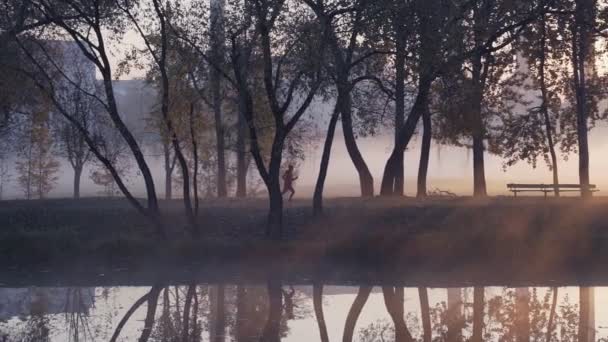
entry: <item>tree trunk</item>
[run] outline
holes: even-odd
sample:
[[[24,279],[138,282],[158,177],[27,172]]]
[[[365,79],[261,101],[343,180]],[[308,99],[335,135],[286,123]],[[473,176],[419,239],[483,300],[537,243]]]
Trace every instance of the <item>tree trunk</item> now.
[[[214,115],[214,119],[216,138],[217,170],[217,193],[218,197],[222,198],[227,196],[226,168],[225,155],[225,134],[222,111],[221,78],[220,72],[215,67],[210,69],[210,77],[211,99]],[[210,57],[215,65],[219,67],[223,64],[224,46],[224,0],[212,0],[210,3],[210,26],[211,30],[210,45]]]
[[[280,240],[283,236],[283,196],[280,184],[280,178],[282,158],[282,154],[284,139],[282,132],[276,132],[275,140],[271,150],[271,160],[269,164],[268,179],[265,180],[269,197],[269,210],[267,232],[267,236],[275,240]]]
[[[108,104],[108,112],[114,124],[129,147],[144,179],[147,197],[147,202],[146,215],[153,221],[158,233],[162,238],[166,238],[166,234],[160,220],[160,214],[154,179],[140,147],[137,141],[124,122],[119,113],[113,89],[113,78],[109,67],[102,70],[103,82]],[[118,174],[111,170],[113,176],[124,194],[130,196]],[[100,57],[104,65],[109,66],[109,58],[103,50]],[[95,153],[98,158],[100,153]]]
[[[405,196],[405,153],[401,153],[397,155],[395,166],[395,177],[394,184],[393,195],[398,196]]]
[[[76,199],[80,198],[80,188],[81,176],[83,168],[82,166],[76,166],[74,169],[74,176],[73,193],[73,197]]]
[[[595,299],[593,287],[579,287],[579,294],[579,332],[578,337],[579,342],[595,342],[595,312],[594,301]]]
[[[482,114],[482,108],[483,92],[485,87],[484,82],[484,68],[487,68],[488,62],[484,64],[482,60],[482,55],[478,53],[473,58],[471,89],[471,123],[473,157],[474,197],[483,197],[487,196],[484,159],[484,142],[485,132]]]
[[[385,304],[388,312],[391,317],[395,327],[395,342],[413,342],[413,339],[406,325],[404,318],[404,291],[402,287],[395,288],[387,286],[382,287]]]
[[[237,180],[236,191],[236,197],[243,198],[247,196],[247,164],[246,157],[247,153],[246,148],[247,123],[245,121],[244,115],[239,112],[237,124],[237,138],[236,145],[237,163],[236,176]]]
[[[372,286],[361,286],[358,291],[357,295],[349,311],[346,319],[344,331],[343,336],[343,342],[352,342],[353,338],[354,330],[358,319],[364,306],[367,301],[372,290]]]
[[[193,299],[196,294],[196,285],[189,285],[187,293],[183,312],[182,321],[182,342],[189,342],[190,330],[189,324],[191,319],[190,315],[192,304]],[[197,309],[194,309],[193,312]]]
[[[362,156],[358,147],[354,133],[352,121],[352,116],[350,98],[350,93],[344,90],[345,94],[339,97],[338,101],[340,105],[341,120],[346,147],[349,155],[359,175],[362,197],[372,197],[374,194],[374,189],[373,178],[365,161]]]
[[[432,330],[430,312],[429,302],[427,288],[423,287],[419,287],[418,289],[421,308],[421,314],[423,329],[423,342],[432,342]]]
[[[473,320],[473,332],[471,340],[473,342],[483,342],[484,317],[484,295],[485,287],[474,287]]]
[[[397,175],[400,169],[399,165],[403,157],[402,157],[416,129],[417,124],[427,103],[432,79],[423,75],[419,81],[418,88],[418,93],[413,106],[405,122],[396,139],[395,145],[391,154],[385,166],[381,186],[380,194],[383,196],[390,196],[394,195],[395,183]]]
[[[155,322],[155,318],[158,300],[159,294],[160,296],[161,287],[153,287],[149,295],[147,302],[147,311],[146,316],[144,322],[144,327],[138,341],[141,342],[147,342],[152,332],[153,327]]]
[[[551,342],[553,332],[554,328],[554,323],[556,312],[557,303],[558,295],[558,289],[559,288],[555,287],[552,290],[552,300],[551,309],[548,321],[547,328],[546,342]]]
[[[586,80],[586,63],[587,55],[591,46],[589,43],[590,37],[587,27],[593,18],[589,18],[589,10],[586,3],[580,1],[576,1],[575,18],[575,22],[572,26],[572,62],[574,78],[574,84],[576,96],[577,124],[578,151],[579,153],[579,182],[582,187],[581,192],[581,197],[591,197],[591,193],[589,187],[589,159],[588,136],[588,114]]]
[[[540,109],[544,118],[545,130],[547,135],[547,139],[551,160],[551,166],[553,178],[554,194],[557,198],[561,195],[557,186],[559,182],[557,160],[553,135],[553,129],[549,115],[548,104],[548,98],[545,74],[546,62],[546,19],[544,14],[539,21],[539,23],[541,34],[541,49],[539,71],[541,94],[541,104]]]
[[[515,321],[516,333],[516,342],[530,342],[530,293],[528,288],[516,288],[516,317]]]
[[[475,134],[473,137],[473,154],[474,188],[474,197],[483,197],[487,196],[485,176],[484,153],[484,141],[483,136],[479,134]]]
[[[330,120],[324,145],[321,161],[319,173],[315,187],[313,198],[313,213],[316,217],[323,213],[323,192],[329,164],[332,145],[339,115],[337,108],[335,108]]]
[[[160,287],[153,287],[148,293],[138,299],[129,309],[117,325],[112,336],[109,341],[111,342],[115,342],[119,336],[122,330],[131,317],[145,302],[150,300],[151,296],[158,295],[162,288]]]
[[[236,309],[235,332],[236,342],[244,342],[247,336],[247,331],[246,327],[248,319],[246,310],[247,306],[246,289],[241,285],[237,285],[236,292]]]
[[[421,198],[426,197],[427,193],[427,178],[432,134],[432,124],[431,119],[430,112],[427,105],[423,112],[422,116],[423,124],[423,135],[422,139],[420,160],[417,183],[417,197]]]
[[[269,190],[269,195],[270,207],[268,217],[268,223],[266,235],[270,238],[274,240],[279,240],[282,238],[283,232],[282,226],[283,222],[283,200],[281,191],[278,180],[272,184]]]
[[[464,326],[462,292],[462,288],[447,288],[447,311],[446,315],[447,327],[447,342],[458,342],[462,341],[462,330]]]
[[[314,310],[317,322],[319,328],[320,338],[321,342],[329,342],[328,333],[323,311],[323,284],[314,283],[313,286],[313,302]]]
[[[403,21],[401,17],[393,18],[393,24],[396,35],[395,54],[395,114],[395,137],[394,141],[396,147],[398,140],[399,133],[403,128],[405,121],[405,63],[407,52],[405,49]],[[404,190],[405,175],[404,164],[404,153],[397,154],[395,165],[395,176],[393,194],[399,196],[404,196]]]
[[[170,147],[168,143],[164,143],[163,146],[164,161],[165,177],[165,199],[172,199],[172,173],[174,168],[174,164],[171,158]]]
[[[282,310],[283,305],[282,302],[282,287],[279,281],[272,280],[268,282],[269,312],[267,322],[260,340],[262,342],[280,342],[280,333]]]
[[[193,183],[192,188],[193,188],[194,206],[193,216],[198,220],[199,205],[199,201],[198,190],[199,192],[198,175],[199,165],[198,144],[196,138],[194,116],[194,103],[191,103],[190,106],[189,118],[190,132],[191,144],[193,160],[193,174],[192,179]]]
[[[216,96],[216,89],[214,89],[214,111],[215,123],[216,139],[217,167],[217,194],[220,199],[227,196],[226,166],[225,155],[225,144],[224,129],[222,120],[221,99],[219,92],[219,85],[218,87]]]
[[[212,342],[219,342],[225,340],[225,327],[226,323],[225,314],[225,296],[224,285],[209,286],[210,310],[209,335],[209,340]]]

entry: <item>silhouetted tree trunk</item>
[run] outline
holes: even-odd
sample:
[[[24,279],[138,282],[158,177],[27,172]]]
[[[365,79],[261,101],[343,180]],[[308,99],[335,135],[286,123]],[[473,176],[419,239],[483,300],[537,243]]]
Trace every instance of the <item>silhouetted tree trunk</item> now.
[[[407,52],[404,40],[406,35],[404,31],[404,21],[402,17],[396,13],[392,20],[394,29],[396,35],[395,46],[395,137],[394,142],[396,147],[398,143],[399,132],[403,129],[405,121],[405,64]],[[404,164],[404,153],[396,155],[395,168],[395,176],[393,194],[399,196],[404,196],[404,190],[405,175]],[[397,13],[401,14],[402,10]]]
[[[582,197],[590,197],[592,193],[588,187],[590,181],[589,174],[588,122],[588,98],[586,75],[587,61],[591,47],[591,34],[588,26],[593,22],[593,6],[591,1],[583,0],[576,0],[575,21],[571,26],[572,36],[572,62],[576,99],[578,148],[579,158],[579,182],[583,187],[581,193]]]
[[[236,179],[237,183],[236,188],[236,197],[243,198],[247,196],[247,172],[248,168],[247,161],[246,141],[247,129],[247,125],[243,116],[242,113],[239,113],[237,121],[237,130],[236,153],[237,158]]]
[[[485,130],[482,115],[482,109],[483,91],[485,87],[484,82],[487,68],[489,62],[483,63],[481,53],[476,53],[472,62],[472,71],[470,107],[471,113],[473,161],[474,197],[483,197],[487,196],[484,159],[484,146]]]
[[[352,121],[352,114],[350,90],[343,90],[343,94],[338,100],[341,116],[342,127],[347,151],[358,173],[361,187],[361,195],[364,197],[372,197],[374,194],[374,189],[373,178],[365,161],[362,156],[358,147],[354,133]]]
[[[485,308],[484,299],[484,295],[485,287],[474,287],[473,320],[473,332],[471,340],[473,342],[483,342],[484,317],[484,306]]]
[[[227,196],[226,167],[225,154],[225,132],[222,111],[222,99],[221,90],[222,86],[220,70],[211,67],[210,74],[211,99],[214,115],[215,130],[216,136],[217,170],[217,195],[221,198]],[[211,43],[209,55],[215,65],[219,66],[223,64],[224,52],[224,38],[225,34],[224,30],[224,0],[212,0],[210,3],[210,23]]]
[[[316,216],[322,214],[323,208],[323,191],[328,169],[333,141],[339,115],[337,108],[335,108],[330,120],[324,145],[321,161],[319,173],[315,187],[313,198],[313,214]]]
[[[268,186],[270,206],[267,229],[266,235],[276,240],[281,239],[283,232],[282,222],[283,220],[283,196],[281,190],[279,179],[281,159],[279,156],[278,159],[271,163],[270,168],[270,174]]]
[[[432,81],[430,78],[424,77],[419,80],[418,91],[414,104],[403,126],[398,135],[392,152],[385,166],[381,186],[380,194],[383,196],[392,196],[394,193],[396,177],[400,169],[399,164],[403,159],[403,154],[413,135],[420,117],[428,102],[428,98]]]
[[[431,142],[432,136],[432,126],[431,117],[429,109],[427,104],[427,108],[425,108],[422,115],[423,127],[423,135],[422,139],[420,160],[417,183],[417,197],[426,197],[427,193],[427,178],[430,153]]]
[[[346,45],[339,40],[336,30],[337,25],[332,21],[338,16],[332,11],[328,11],[323,1],[303,0],[315,13],[321,25],[327,34],[327,40],[333,56],[334,74],[330,76],[334,78],[337,91],[336,108],[340,112],[344,137],[348,153],[358,173],[362,197],[369,197],[374,195],[373,177],[359,150],[353,128],[352,115],[351,92],[357,83],[350,79],[354,66],[361,63],[370,56],[363,57],[355,63],[354,57],[358,47],[358,37],[364,26],[364,21],[360,20],[361,11],[364,6],[352,10],[353,19],[349,24],[353,25],[344,29],[348,31],[349,38]]]
[[[353,338],[354,330],[358,319],[364,306],[367,301],[372,290],[372,286],[361,286],[358,291],[357,295],[349,311],[346,319],[344,331],[343,336],[343,342],[352,342]]]
[[[313,302],[314,310],[318,325],[319,329],[320,338],[321,342],[329,342],[327,328],[324,317],[323,308],[323,284],[314,283],[313,286]]]
[[[384,300],[387,310],[393,321],[395,328],[395,342],[413,342],[413,339],[406,325],[404,318],[404,291],[402,287],[397,287],[395,288],[387,286],[382,286]]]
[[[199,206],[199,197],[198,193],[199,189],[198,178],[199,163],[198,154],[198,145],[196,137],[194,117],[194,103],[190,104],[189,118],[190,132],[191,144],[193,159],[193,177],[192,175],[193,184],[192,189],[193,187],[194,206],[193,213],[195,220],[198,218]]]
[[[430,311],[428,295],[427,288],[423,287],[419,287],[418,289],[421,308],[421,317],[423,328],[423,342],[432,342],[432,331]]]
[[[73,197],[76,199],[80,198],[80,190],[81,176],[83,168],[82,166],[76,166],[74,169],[74,178],[73,193]]]
[[[547,327],[546,342],[551,342],[551,340],[554,328],[554,323],[556,312],[557,303],[558,295],[558,289],[559,288],[556,287],[552,288],[552,301],[548,322]]]
[[[280,336],[281,318],[283,305],[282,302],[282,287],[280,282],[275,280],[270,280],[267,287],[268,291],[269,304],[269,314],[260,342],[280,342]]]
[[[176,160],[175,158],[171,158],[170,147],[168,143],[163,143],[164,164],[165,178],[165,199],[172,199],[172,191],[173,187],[172,182],[172,176]]]

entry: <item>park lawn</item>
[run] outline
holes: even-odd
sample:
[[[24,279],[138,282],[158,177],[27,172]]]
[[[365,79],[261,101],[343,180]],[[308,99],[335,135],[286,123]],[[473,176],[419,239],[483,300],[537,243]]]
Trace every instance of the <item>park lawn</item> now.
[[[327,200],[325,216],[313,219],[308,199],[285,203],[285,239],[271,242],[265,238],[266,201],[262,199],[236,200],[232,199],[202,201],[199,222],[204,236],[194,240],[184,232],[186,224],[179,200],[162,202],[162,211],[171,235],[168,241],[159,241],[145,220],[125,200],[95,198],[0,202],[0,267],[7,270],[60,269],[65,271],[127,268],[132,270],[153,267],[160,269],[174,270],[177,265],[250,265],[249,269],[269,270],[271,265],[281,268],[296,264],[312,275],[319,265],[330,265],[343,273],[380,272],[396,277],[422,275],[459,279],[463,282],[481,277],[485,279],[547,277],[554,279],[574,275],[578,278],[597,275],[608,263],[608,197],[585,200],[579,198],[505,197],[492,197],[482,200],[468,198],[396,199],[370,198],[340,198]]]

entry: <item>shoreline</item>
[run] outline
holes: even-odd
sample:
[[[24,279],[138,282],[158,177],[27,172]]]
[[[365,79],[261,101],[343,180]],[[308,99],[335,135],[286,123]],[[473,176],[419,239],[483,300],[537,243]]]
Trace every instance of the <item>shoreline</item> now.
[[[309,201],[294,201],[286,206],[285,222],[286,240],[268,241],[264,236],[266,209],[264,200],[234,200],[202,202],[201,221],[205,223],[201,240],[193,240],[180,229],[184,223],[179,206],[180,200],[162,203],[168,219],[173,222],[170,241],[157,241],[141,217],[122,200],[92,199],[70,200],[0,201],[0,266],[0,283],[5,284],[28,280],[27,273],[55,273],[70,280],[69,272],[78,273],[84,278],[118,269],[128,270],[126,275],[120,275],[117,280],[133,279],[138,272],[158,273],[177,280],[191,268],[232,269],[235,274],[251,272],[255,279],[266,273],[308,280],[316,275],[334,281],[366,280],[441,283],[449,279],[456,283],[484,281],[499,283],[507,281],[554,281],[569,282],[592,281],[608,284],[608,277],[600,273],[608,261],[608,198],[579,199],[501,198],[478,200],[468,198],[419,200],[413,199],[370,199],[348,198],[326,200],[327,214],[318,219],[313,218]]]

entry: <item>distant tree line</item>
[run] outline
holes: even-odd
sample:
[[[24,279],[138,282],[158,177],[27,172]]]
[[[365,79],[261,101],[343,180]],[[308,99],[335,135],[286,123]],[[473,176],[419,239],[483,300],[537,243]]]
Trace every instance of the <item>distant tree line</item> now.
[[[158,90],[157,102],[148,124],[160,137],[165,173],[165,196],[171,199],[173,186],[179,185],[191,235],[200,236],[204,224],[199,217],[199,198],[206,195],[246,197],[252,178],[248,169],[255,168],[269,198],[268,236],[279,239],[283,234],[283,201],[280,182],[283,164],[297,160],[311,137],[312,119],[329,117],[313,202],[315,215],[323,212],[323,193],[336,127],[340,122],[347,150],[359,177],[361,196],[402,196],[404,192],[404,153],[417,131],[422,137],[416,196],[426,197],[429,159],[432,142],[472,149],[474,196],[487,196],[484,161],[489,152],[503,157],[505,168],[523,160],[535,166],[540,160],[552,170],[554,183],[559,184],[558,159],[577,153],[582,196],[590,196],[588,131],[607,114],[601,111],[605,76],[602,63],[608,31],[605,2],[593,0],[374,0],[219,0],[182,2],[167,0],[29,0],[25,1],[5,0],[1,5],[0,102],[4,132],[15,117],[28,119],[22,163],[18,164],[19,182],[29,195],[43,196],[54,181],[57,167],[53,155],[47,151],[51,134],[75,172],[74,195],[79,196],[79,180],[85,163],[92,162],[100,167],[92,174],[94,181],[120,193],[156,226],[158,236],[165,236],[165,228],[158,202],[158,190],[141,142],[129,128],[117,104],[114,79],[134,68],[145,70],[147,81]],[[358,146],[357,137],[374,134],[382,127],[394,132],[394,145],[384,168],[380,189],[374,189],[374,179]],[[101,81],[89,85],[45,43],[54,40],[70,41],[94,68]],[[128,52],[117,66],[112,60],[126,33],[137,36],[140,46]],[[145,186],[146,202],[136,199],[127,180],[127,168],[132,168]],[[331,113],[315,113],[310,109],[314,101],[331,101]]]

